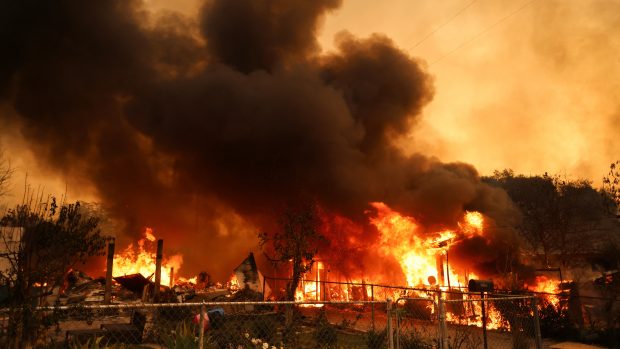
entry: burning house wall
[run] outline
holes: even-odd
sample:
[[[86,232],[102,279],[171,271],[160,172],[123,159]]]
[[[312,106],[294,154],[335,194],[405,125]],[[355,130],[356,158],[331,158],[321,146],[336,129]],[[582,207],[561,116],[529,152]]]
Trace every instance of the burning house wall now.
[[[24,1],[1,4],[0,13],[8,14],[0,27],[0,37],[14,54],[0,57],[0,100],[14,111],[13,120],[44,164],[81,183],[92,184],[111,215],[125,223],[124,233],[116,237],[120,245],[134,239],[144,226],[151,226],[176,250],[182,251],[190,275],[208,264],[215,277],[222,280],[242,255],[256,246],[255,231],[277,229],[275,222],[285,203],[310,196],[326,214],[325,232],[333,251],[348,251],[344,263],[338,265],[344,274],[362,269],[397,279],[405,277],[398,260],[381,258],[381,249],[367,248],[387,239],[367,217],[371,202],[381,202],[394,211],[414,220],[422,236],[457,228],[467,211],[484,213],[488,234],[467,239],[453,248],[450,257],[456,265],[468,262],[477,273],[493,273],[506,262],[505,246],[517,241],[511,228],[517,215],[505,192],[482,183],[474,167],[461,163],[445,163],[422,154],[405,154],[394,144],[417,123],[422,109],[434,95],[432,79],[424,62],[408,55],[382,34],[360,39],[344,32],[337,37],[337,51],[321,53],[315,35],[324,14],[337,8],[340,1],[255,1],[251,7],[244,0],[217,0],[205,2],[198,18],[185,18],[180,15],[150,16],[140,1],[81,2],[77,1]],[[197,240],[205,244],[194,249]]]

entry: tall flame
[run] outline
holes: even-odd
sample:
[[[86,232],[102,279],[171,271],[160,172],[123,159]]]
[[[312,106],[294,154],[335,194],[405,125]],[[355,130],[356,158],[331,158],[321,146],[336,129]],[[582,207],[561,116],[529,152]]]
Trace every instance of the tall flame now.
[[[483,234],[484,218],[479,212],[466,212],[462,221],[458,223],[459,231],[446,230],[429,233],[423,232],[413,217],[404,216],[393,210],[383,203],[375,202],[370,204],[377,210],[376,216],[370,218],[370,223],[376,227],[381,235],[379,246],[381,252],[387,256],[391,256],[399,261],[408,286],[430,286],[438,282],[443,286],[442,282],[444,278],[458,282],[466,283],[465,275],[459,275],[444,262],[451,243],[459,239]]]
[[[133,243],[128,245],[123,251],[115,256],[113,263],[113,277],[139,273],[148,278],[154,275],[156,267],[156,243],[155,245],[156,238],[151,228],[146,228],[144,234],[144,238],[140,239],[137,244],[137,250]],[[161,285],[170,285],[170,269],[174,267],[174,273],[178,274],[183,262],[183,256],[179,254],[175,254],[164,258],[162,261],[161,274]]]

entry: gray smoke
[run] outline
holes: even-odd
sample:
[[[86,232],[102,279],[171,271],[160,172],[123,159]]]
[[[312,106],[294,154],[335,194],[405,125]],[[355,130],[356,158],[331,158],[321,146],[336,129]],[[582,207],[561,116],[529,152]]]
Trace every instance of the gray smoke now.
[[[205,2],[198,19],[173,14],[151,19],[138,0],[3,1],[0,5],[0,39],[13,54],[0,55],[0,98],[17,111],[22,132],[45,164],[76,178],[85,178],[95,185],[106,209],[126,224],[125,236],[133,238],[148,225],[188,257],[185,270],[192,272],[207,268],[216,276],[225,275],[254,243],[244,232],[222,229],[222,213],[234,212],[261,229],[272,229],[284,204],[299,198],[311,198],[332,215],[341,215],[367,227],[366,211],[370,201],[381,201],[431,227],[452,226],[465,210],[479,210],[495,221],[510,223],[515,211],[505,193],[481,183],[474,167],[459,163],[446,164],[420,154],[405,155],[393,145],[393,140],[407,133],[433,95],[432,79],[422,63],[399,50],[389,38],[378,34],[362,40],[344,32],[337,39],[337,52],[320,55],[315,32],[325,12],[335,9],[341,1],[214,0]],[[359,239],[374,240],[376,233],[368,227],[359,232]],[[489,259],[498,259],[497,251],[488,250]],[[204,248],[194,248],[198,240]],[[196,37],[195,22],[200,28]]]

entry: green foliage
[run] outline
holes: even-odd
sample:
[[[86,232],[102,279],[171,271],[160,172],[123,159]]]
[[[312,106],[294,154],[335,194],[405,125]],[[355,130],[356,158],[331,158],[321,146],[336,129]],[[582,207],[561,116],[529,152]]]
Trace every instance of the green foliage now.
[[[37,285],[47,285],[51,287],[61,282],[68,269],[79,263],[83,263],[90,257],[102,254],[108,238],[102,235],[98,227],[99,218],[95,216],[84,216],[81,211],[79,202],[58,207],[54,197],[41,208],[30,205],[20,205],[8,211],[6,215],[0,220],[0,225],[7,227],[18,227],[23,228],[23,234],[18,246],[8,256],[12,269],[6,277],[12,280],[17,280],[16,284],[23,289],[14,289],[15,293],[20,293],[30,290]]]
[[[531,341],[528,337],[524,332],[525,331],[514,331],[514,330],[510,333],[512,333],[512,349],[526,349],[530,348]]]
[[[58,206],[54,197],[42,204],[24,204],[10,210],[0,220],[0,226],[13,229],[17,238],[14,243],[7,244],[8,252],[3,256],[10,266],[9,270],[0,276],[0,282],[9,286],[7,304],[10,310],[8,329],[10,341],[23,342],[34,341],[38,330],[54,324],[54,319],[45,317],[41,314],[34,314],[31,309],[37,299],[50,294],[53,287],[61,284],[67,271],[79,263],[83,263],[90,257],[102,254],[108,238],[102,235],[98,226],[99,218],[95,216],[82,214],[80,203]]]
[[[250,332],[253,338],[259,338],[265,342],[272,343],[276,335],[279,325],[280,325],[276,318],[272,316],[261,316],[253,319],[250,325]]]
[[[337,332],[335,326],[330,323],[327,318],[326,313],[324,308],[321,308],[320,312],[315,325],[316,330],[314,334],[315,340],[317,344],[317,348],[333,348],[336,346],[338,339]]]
[[[603,190],[605,197],[611,201],[611,207],[615,214],[619,214],[620,204],[620,159],[610,165],[610,170],[607,175],[608,176],[603,177]]]
[[[387,328],[380,331],[378,331],[374,330],[367,331],[365,337],[366,346],[370,349],[382,349],[386,347],[387,335]]]
[[[479,334],[477,329],[472,328],[468,326],[455,326],[452,330],[451,335],[448,339],[448,349],[477,349],[482,347],[482,342],[483,340]]]
[[[194,349],[199,347],[199,336],[194,326],[189,323],[184,321],[177,326],[175,331],[162,336],[163,346],[168,349]],[[208,333],[204,333],[203,338],[203,348],[208,349],[216,349],[217,347],[215,343],[211,338]]]
[[[103,343],[103,337],[99,337],[94,339],[90,339],[84,343],[77,342],[73,342],[69,344],[62,344],[62,346],[45,347],[45,349],[67,348],[72,349],[145,349],[150,348],[147,346],[121,343],[107,344]],[[204,347],[207,349],[211,349],[210,347]],[[38,349],[44,349],[43,347]]]
[[[425,338],[417,331],[414,328],[413,330],[405,333],[400,334],[399,341],[400,339],[400,348],[405,349],[432,349],[434,346],[433,340],[429,338]]]
[[[95,349],[104,348],[105,346],[100,346],[103,337],[99,337],[97,338],[90,339],[85,342],[86,343],[81,343],[76,341],[70,344],[70,348],[73,349]]]
[[[539,310],[539,318],[541,333],[543,337],[552,338],[560,340],[565,340],[576,339],[576,334],[580,332],[572,322],[566,309],[559,309],[557,308],[549,302],[543,300],[540,305]]]
[[[342,319],[338,326],[341,329],[354,328],[357,323],[359,320],[363,318],[363,314],[362,313],[358,313],[353,320],[347,319],[343,313],[342,318]]]
[[[562,263],[566,265],[574,260],[574,256],[593,250],[595,246],[584,242],[598,240],[593,238],[588,238],[588,234],[605,229],[605,223],[610,217],[605,200],[598,191],[591,186],[591,182],[582,179],[570,180],[557,176],[551,176],[546,173],[541,176],[531,176],[515,175],[512,170],[505,170],[501,172],[496,171],[492,177],[482,178],[485,182],[503,188],[522,213],[522,218],[518,227],[523,237],[530,245],[533,251],[542,251],[545,259],[544,263],[549,266],[551,255],[559,255]]]

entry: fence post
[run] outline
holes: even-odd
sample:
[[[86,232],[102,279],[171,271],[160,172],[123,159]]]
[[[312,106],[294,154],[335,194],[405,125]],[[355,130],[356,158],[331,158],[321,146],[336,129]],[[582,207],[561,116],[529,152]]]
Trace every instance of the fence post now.
[[[114,241],[108,244],[107,260],[106,269],[106,273],[104,297],[104,304],[111,304],[111,289],[112,285],[113,267],[115,245]]]
[[[161,279],[161,267],[163,256],[163,239],[158,239],[157,244],[156,261],[155,280],[154,291],[152,297],[152,301],[158,302],[158,297],[160,289]]]
[[[392,299],[388,297],[387,300],[387,329],[388,345],[388,349],[394,349],[393,331],[392,326]]]
[[[483,347],[484,349],[488,349],[487,327],[487,322],[486,307],[484,299],[485,297],[485,292],[483,291],[484,292],[480,292],[481,300],[481,308],[483,331]]]
[[[206,317],[204,301],[203,299],[202,304],[200,309],[199,326],[199,344],[198,349],[203,349],[204,343],[204,334]]]
[[[396,321],[396,325],[394,331],[396,337],[395,346],[396,349],[400,349],[400,315],[398,311],[398,305],[399,299],[397,299],[395,303],[396,305],[396,311],[394,311]]]
[[[538,302],[536,296],[532,296],[532,305],[534,317],[535,337],[536,347],[537,349],[541,349],[542,347],[542,341],[540,327],[539,317],[538,306]]]
[[[439,329],[440,349],[448,349],[447,331],[446,322],[446,309],[441,290],[437,293],[438,297],[438,311]]]
[[[375,328],[375,316],[374,291],[374,284],[371,284],[371,302],[372,300],[371,307],[371,319],[372,329],[374,332]]]

